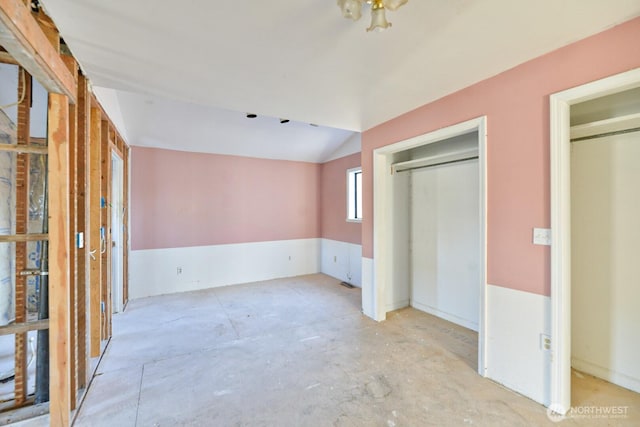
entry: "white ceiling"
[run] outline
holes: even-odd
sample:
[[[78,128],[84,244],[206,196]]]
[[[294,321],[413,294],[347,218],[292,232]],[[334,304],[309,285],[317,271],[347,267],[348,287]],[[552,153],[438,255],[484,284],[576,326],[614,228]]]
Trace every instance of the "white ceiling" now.
[[[327,128],[363,131],[406,112],[535,57],[640,15],[640,0],[444,0],[412,0],[397,11],[386,13],[394,27],[382,33],[366,33],[368,12],[356,23],[343,18],[334,0],[211,1],[207,0],[41,0],[94,85],[113,90],[109,109],[120,108],[129,144],[280,158],[284,152],[299,160],[320,161],[352,134]],[[301,123],[274,126],[266,117],[248,122],[243,116],[246,111],[273,118],[284,117]],[[313,129],[308,123],[323,125]],[[219,134],[211,131],[223,127]]]

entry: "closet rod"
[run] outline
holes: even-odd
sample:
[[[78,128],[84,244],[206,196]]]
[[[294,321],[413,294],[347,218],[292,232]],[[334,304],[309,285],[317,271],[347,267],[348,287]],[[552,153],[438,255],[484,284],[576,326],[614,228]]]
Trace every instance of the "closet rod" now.
[[[593,139],[604,137],[613,136],[615,135],[631,133],[640,131],[640,127],[633,128],[621,130],[608,132],[592,135],[571,139],[570,142],[578,142]]]
[[[395,173],[398,173],[410,171],[421,169],[428,168],[436,166],[456,163],[475,159],[479,159],[479,156],[475,155],[477,156],[472,156],[454,160],[441,162],[422,166],[417,166],[395,171]]]

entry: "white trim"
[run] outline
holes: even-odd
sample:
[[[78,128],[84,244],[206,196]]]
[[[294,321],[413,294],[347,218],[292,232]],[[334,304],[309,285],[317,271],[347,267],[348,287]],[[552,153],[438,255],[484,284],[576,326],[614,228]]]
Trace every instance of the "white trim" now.
[[[550,96],[550,137],[551,217],[552,240],[551,251],[551,340],[552,360],[550,376],[550,407],[557,413],[565,413],[571,408],[571,274],[570,169],[570,106],[582,102],[640,87],[640,69],[636,69],[557,93]]]
[[[478,133],[480,201],[480,239],[481,245],[480,286],[480,304],[478,324],[479,339],[478,344],[478,371],[480,375],[485,376],[487,371],[486,360],[486,323],[486,289],[487,285],[486,270],[486,213],[487,201],[486,158],[487,118],[483,116],[374,150],[373,156],[374,177],[373,181],[374,189],[374,250],[372,290],[373,308],[373,318],[378,321],[386,320],[387,304],[385,299],[386,291],[392,280],[392,228],[392,186],[391,169],[393,154],[417,147],[474,132]]]

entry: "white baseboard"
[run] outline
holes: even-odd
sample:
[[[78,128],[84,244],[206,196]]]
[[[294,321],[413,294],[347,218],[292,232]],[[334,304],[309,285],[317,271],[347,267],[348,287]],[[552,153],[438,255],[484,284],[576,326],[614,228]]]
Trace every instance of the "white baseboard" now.
[[[334,277],[358,287],[362,287],[362,247],[360,245],[323,238],[320,239],[321,265],[321,272],[330,276]]]
[[[229,285],[316,273],[320,272],[320,243],[318,238],[235,244],[131,251],[130,260],[130,273],[129,298],[133,299],[156,295],[196,290]],[[181,268],[180,275],[177,268]]]
[[[415,308],[435,316],[472,330],[478,332],[478,323],[467,320],[460,317],[437,309],[428,305],[422,304],[416,301],[412,301],[411,305]]]
[[[488,345],[486,350],[487,377],[544,405],[548,405],[550,401],[550,352],[541,349],[541,334],[550,334],[550,297],[492,285],[487,285],[487,319],[486,332]]]
[[[571,362],[572,368],[577,370],[594,376],[627,389],[640,393],[640,379],[634,378],[624,374],[592,363],[587,361],[576,358],[572,358]]]
[[[403,300],[401,300],[395,301],[390,304],[387,304],[386,309],[387,312],[395,311],[396,310],[407,307],[410,305],[410,301],[407,299]]]

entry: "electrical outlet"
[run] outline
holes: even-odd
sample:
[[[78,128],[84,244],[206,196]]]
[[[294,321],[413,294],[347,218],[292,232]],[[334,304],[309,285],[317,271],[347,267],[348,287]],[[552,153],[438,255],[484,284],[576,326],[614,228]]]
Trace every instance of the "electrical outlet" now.
[[[292,258],[292,257],[290,255],[288,258],[290,262]]]
[[[334,257],[334,263],[337,262],[337,256],[334,255],[333,259]]]
[[[551,348],[551,339],[549,335],[545,334],[540,334],[540,349],[545,352],[550,352]]]
[[[182,272],[182,267],[177,267],[177,275],[181,275],[183,271]]]

